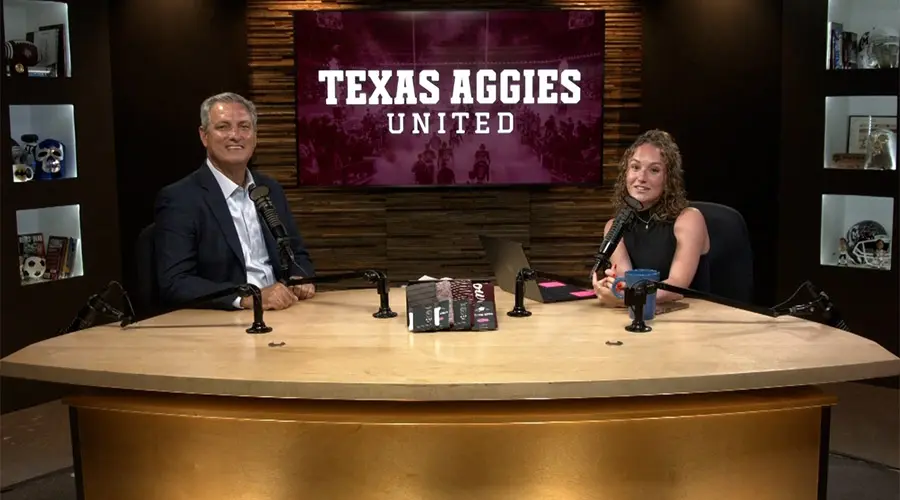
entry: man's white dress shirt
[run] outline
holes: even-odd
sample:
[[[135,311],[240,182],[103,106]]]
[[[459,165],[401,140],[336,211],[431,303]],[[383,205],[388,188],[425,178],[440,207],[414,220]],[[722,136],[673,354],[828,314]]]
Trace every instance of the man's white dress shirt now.
[[[240,241],[247,274],[247,282],[255,285],[262,289],[274,284],[276,280],[266,245],[263,230],[254,203],[249,197],[249,191],[255,186],[251,172],[247,171],[244,186],[239,186],[212,165],[211,161],[207,158],[207,166],[212,172],[223,193],[237,233]],[[234,302],[235,307],[240,307],[240,296]]]

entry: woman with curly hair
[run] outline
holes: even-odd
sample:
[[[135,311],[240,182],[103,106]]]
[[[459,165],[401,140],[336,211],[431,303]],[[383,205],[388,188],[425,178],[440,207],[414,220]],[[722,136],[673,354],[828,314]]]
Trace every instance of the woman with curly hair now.
[[[659,272],[661,280],[676,286],[709,291],[710,275],[707,259],[710,242],[704,217],[697,209],[689,207],[684,187],[681,153],[671,134],[660,130],[651,130],[642,134],[626,151],[621,159],[614,195],[616,211],[624,205],[623,197],[627,194],[642,203],[643,209],[636,213],[633,226],[626,232],[611,257],[611,267],[599,281],[594,277],[594,288],[602,304],[624,306],[623,301],[612,294],[611,287],[615,278],[632,269],[652,269]],[[681,298],[679,294],[658,290],[657,303]],[[604,235],[610,230],[613,220],[606,223]]]

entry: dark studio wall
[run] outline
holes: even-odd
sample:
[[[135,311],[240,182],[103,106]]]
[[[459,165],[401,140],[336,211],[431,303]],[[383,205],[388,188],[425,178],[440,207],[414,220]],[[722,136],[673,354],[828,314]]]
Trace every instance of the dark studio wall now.
[[[225,90],[246,94],[248,86],[246,59],[245,8],[243,1],[191,0],[110,0],[110,37],[116,148],[117,154],[121,245],[123,254],[123,278],[127,287],[133,287],[135,276],[134,250],[138,232],[153,220],[153,205],[157,191],[200,166],[206,155],[198,135],[200,104],[206,97]]]
[[[779,202],[778,197],[781,101],[781,0],[643,0],[643,84],[642,96],[643,128],[660,128],[671,132],[681,148],[688,194],[691,199],[726,204],[738,210],[747,221],[754,254],[755,303],[770,306],[788,297],[775,297]]]
[[[835,218],[835,213],[823,212],[823,194],[886,197],[894,200],[894,214],[881,221],[896,241],[896,229],[900,223],[900,205],[898,199],[898,170],[864,170],[824,168],[820,160],[828,122],[834,119],[826,110],[826,95],[842,100],[852,96],[897,96],[900,85],[900,69],[823,70],[821,63],[826,53],[816,26],[825,26],[829,19],[827,3],[785,3],[784,14],[785,18],[782,92],[785,111],[782,132],[784,142],[793,146],[782,151],[781,198],[793,202],[793,210],[781,220],[780,235],[779,289],[781,294],[790,294],[802,280],[809,279],[821,290],[827,293],[844,320],[853,332],[876,342],[894,354],[900,353],[900,319],[897,315],[900,292],[900,271],[895,264],[900,253],[896,245],[890,245],[893,264],[889,272],[822,264],[821,245],[836,246],[836,242],[823,242],[821,220]],[[900,382],[900,376],[880,381],[896,388]],[[897,115],[900,110],[887,108],[883,114]]]
[[[114,133],[114,120],[112,107],[108,28],[110,19],[106,0],[70,0],[68,4],[68,41],[70,48],[71,76],[55,78],[19,78],[3,76],[0,97],[0,127],[6,127],[10,120],[10,105],[73,105],[74,127],[73,143],[64,143],[66,162],[77,156],[77,177],[73,178],[14,183],[10,175],[12,128],[19,129],[20,123],[0,135],[2,165],[5,173],[0,182],[2,241],[0,256],[0,290],[3,306],[0,321],[0,356],[4,357],[25,347],[52,337],[70,325],[90,295],[95,294],[112,280],[119,280],[122,263],[118,240],[116,169],[116,151],[109,142]],[[82,275],[23,286],[19,271],[18,211],[78,205],[77,216],[67,215],[63,224],[51,223],[53,212],[44,212],[32,231],[42,232],[49,260],[49,236],[78,237],[81,250],[74,258],[81,261]],[[0,410],[5,413],[51,400],[63,394],[67,388],[58,385],[4,377],[0,381]],[[36,133],[45,140],[47,119],[35,116],[27,133]],[[0,16],[0,27],[5,21],[18,22]]]

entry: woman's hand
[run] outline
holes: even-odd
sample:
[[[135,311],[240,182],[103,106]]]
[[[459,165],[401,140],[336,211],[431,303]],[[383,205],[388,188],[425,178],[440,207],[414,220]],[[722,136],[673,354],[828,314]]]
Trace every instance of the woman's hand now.
[[[592,282],[594,290],[600,301],[601,305],[613,307],[624,307],[624,300],[616,297],[612,292],[612,286],[617,274],[614,269],[606,269],[604,278],[597,280],[596,275],[592,275]]]

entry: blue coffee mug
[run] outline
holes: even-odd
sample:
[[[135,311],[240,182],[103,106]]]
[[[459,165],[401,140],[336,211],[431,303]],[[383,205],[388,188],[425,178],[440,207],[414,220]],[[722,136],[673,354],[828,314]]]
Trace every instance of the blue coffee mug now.
[[[624,282],[628,288],[643,280],[660,281],[660,275],[658,271],[650,269],[634,269],[625,272],[623,277],[618,277],[613,281],[612,288],[613,295],[620,299],[624,298],[624,294],[619,292],[617,288],[620,282]],[[647,294],[643,310],[643,320],[651,320],[655,317],[656,301],[656,291],[651,294]],[[634,316],[633,307],[629,307],[629,315],[633,320]]]

